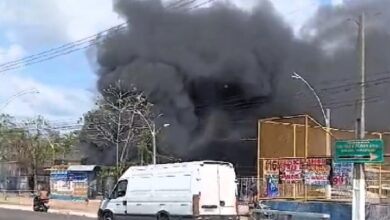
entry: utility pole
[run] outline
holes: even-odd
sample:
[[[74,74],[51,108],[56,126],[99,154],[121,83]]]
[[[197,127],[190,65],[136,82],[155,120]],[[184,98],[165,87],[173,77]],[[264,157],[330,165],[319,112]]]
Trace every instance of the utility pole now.
[[[360,115],[357,120],[357,128],[360,132],[357,132],[359,139],[365,139],[365,17],[363,12],[358,22],[359,28],[359,45],[360,49],[359,53],[360,71],[360,87],[361,91],[360,104]],[[352,211],[352,219],[357,220],[365,220],[365,186],[364,167],[364,163],[355,163],[354,166],[353,192]]]

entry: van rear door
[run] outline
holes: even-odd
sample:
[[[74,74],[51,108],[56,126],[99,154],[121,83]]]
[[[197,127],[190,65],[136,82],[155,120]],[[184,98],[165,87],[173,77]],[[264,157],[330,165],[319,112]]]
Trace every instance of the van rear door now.
[[[220,194],[218,172],[218,165],[214,164],[204,164],[200,171],[200,189],[199,212],[200,215],[220,215],[220,211],[219,207],[220,199],[219,200]]]
[[[201,215],[237,215],[236,206],[236,187],[235,172],[233,167],[228,163],[209,162],[204,164],[200,174],[201,178],[201,188],[200,203],[199,203]]]
[[[220,213],[222,215],[235,215],[237,214],[236,203],[236,178],[234,168],[230,165],[224,164],[218,166],[219,181],[219,185]]]

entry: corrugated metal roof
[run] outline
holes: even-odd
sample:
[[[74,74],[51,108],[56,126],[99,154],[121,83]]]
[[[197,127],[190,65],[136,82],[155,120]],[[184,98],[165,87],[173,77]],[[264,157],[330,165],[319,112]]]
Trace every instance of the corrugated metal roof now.
[[[67,170],[68,171],[92,171],[98,166],[94,165],[70,165]]]

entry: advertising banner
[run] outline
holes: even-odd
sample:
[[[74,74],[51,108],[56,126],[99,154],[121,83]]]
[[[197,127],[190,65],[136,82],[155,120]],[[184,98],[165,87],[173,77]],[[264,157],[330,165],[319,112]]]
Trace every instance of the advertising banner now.
[[[278,181],[279,180],[269,177],[267,179],[267,197],[271,198],[279,196]]]
[[[352,186],[353,176],[353,163],[333,163],[333,167],[332,184],[334,186]]]
[[[267,178],[271,178],[279,180],[279,161],[277,160],[266,160],[265,163],[264,172],[264,176]]]
[[[304,160],[302,159],[283,159],[279,161],[280,171],[280,179],[282,183],[298,183],[303,181],[303,170]]]
[[[309,185],[322,186],[328,185],[329,183],[331,168],[330,163],[331,165],[331,161],[327,159],[321,158],[315,158],[311,159],[307,159],[306,162],[304,172],[304,178],[305,184]]]

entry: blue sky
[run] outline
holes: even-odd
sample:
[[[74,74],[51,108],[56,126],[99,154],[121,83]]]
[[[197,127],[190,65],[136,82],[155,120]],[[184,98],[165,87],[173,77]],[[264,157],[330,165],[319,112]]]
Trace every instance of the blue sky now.
[[[113,12],[111,0],[1,0],[0,5],[0,11],[4,12],[0,16],[0,64],[9,61],[32,54],[69,42],[74,41],[120,23],[121,19]],[[19,117],[32,117],[41,115],[52,120],[76,120],[85,112],[93,107],[94,98],[97,94],[95,90],[96,78],[90,65],[85,51],[80,51],[50,61],[0,74],[0,111]],[[313,14],[320,4],[331,4],[338,0],[273,0],[276,9],[283,14],[293,11],[303,9],[292,18],[286,19],[295,30],[299,30],[303,23]],[[33,88],[39,90],[40,94],[29,94],[16,98],[8,105],[2,107],[2,104],[15,94],[21,91]],[[223,1],[230,1],[245,9],[249,9],[254,6],[257,0],[219,0]]]

